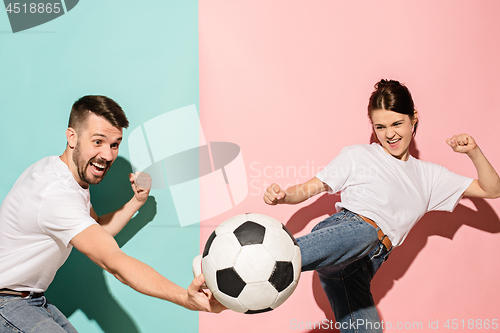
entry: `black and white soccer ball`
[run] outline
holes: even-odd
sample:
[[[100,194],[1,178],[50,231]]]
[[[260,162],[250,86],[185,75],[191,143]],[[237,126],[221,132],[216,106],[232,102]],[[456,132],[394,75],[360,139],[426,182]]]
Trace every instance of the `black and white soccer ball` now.
[[[260,214],[250,213],[235,216],[220,224],[211,235],[207,241],[203,252],[201,265],[206,284],[217,300],[226,307],[237,312],[251,314],[269,311],[279,306],[292,294],[296,287],[300,276],[301,268],[301,256],[299,246],[292,235],[283,224],[273,218]]]

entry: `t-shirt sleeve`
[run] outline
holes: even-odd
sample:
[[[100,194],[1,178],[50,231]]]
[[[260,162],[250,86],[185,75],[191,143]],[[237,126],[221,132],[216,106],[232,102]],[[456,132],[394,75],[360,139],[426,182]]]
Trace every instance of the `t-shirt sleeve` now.
[[[81,194],[65,186],[54,184],[45,193],[40,207],[39,218],[39,224],[41,229],[50,236],[60,241],[67,247],[72,238],[82,231],[97,222],[90,216],[87,206],[86,198]]]
[[[453,173],[444,167],[439,165],[433,164],[434,172],[432,179],[433,183],[431,187],[432,189],[428,207],[428,211],[453,211],[458,204],[465,191],[470,185],[472,183],[473,179]]]
[[[347,147],[342,150],[331,162],[316,175],[317,178],[330,187],[329,193],[336,193],[343,189],[348,180],[351,173],[353,164],[351,155]]]

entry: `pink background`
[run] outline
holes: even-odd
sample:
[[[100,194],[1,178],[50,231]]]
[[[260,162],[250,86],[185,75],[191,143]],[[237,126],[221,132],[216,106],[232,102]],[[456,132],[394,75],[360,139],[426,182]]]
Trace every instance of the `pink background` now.
[[[500,20],[500,2],[493,0],[441,1],[419,0],[347,1],[325,0],[260,0],[246,1],[224,0],[199,0],[200,96],[201,120],[207,141],[227,141],[236,143],[241,147],[248,177],[249,193],[244,201],[230,211],[201,223],[201,248],[216,225],[234,215],[246,212],[256,212],[270,215],[285,223],[297,237],[306,233],[321,219],[334,212],[333,204],[339,196],[324,195],[297,206],[266,206],[261,198],[265,188],[273,181],[285,186],[309,180],[345,146],[370,141],[371,129],[366,113],[367,101],[375,83],[382,78],[393,78],[406,83],[413,95],[421,120],[413,151],[420,159],[440,164],[455,172],[472,177],[477,176],[468,156],[453,153],[444,141],[451,135],[466,132],[474,137],[493,165],[500,170],[497,133],[500,120]],[[422,322],[422,331],[429,331],[429,324],[438,321],[438,330],[445,330],[445,320],[464,321],[467,329],[468,320],[500,319],[499,253],[500,249],[500,200],[463,199],[454,213],[429,213],[419,222],[402,246],[396,249],[374,279],[372,289],[381,318],[393,326]],[[311,332],[306,326],[333,317],[315,273],[307,272],[302,274],[298,289],[286,303],[272,312],[250,316],[227,311],[219,315],[200,314],[200,332]]]

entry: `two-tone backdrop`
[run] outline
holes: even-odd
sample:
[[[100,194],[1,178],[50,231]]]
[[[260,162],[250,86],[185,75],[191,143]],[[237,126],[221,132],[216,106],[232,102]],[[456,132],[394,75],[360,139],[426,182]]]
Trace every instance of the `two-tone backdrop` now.
[[[344,2],[335,0],[299,1],[281,0],[233,1],[221,0],[124,2],[123,1],[58,1],[64,14],[39,18],[39,25],[13,33],[30,22],[28,13],[13,25],[13,13],[0,13],[0,107],[2,129],[0,133],[0,201],[26,167],[47,155],[61,154],[65,146],[65,131],[71,103],[85,94],[104,94],[116,100],[125,110],[132,125],[125,131],[119,157],[103,183],[91,188],[93,206],[101,214],[118,207],[131,197],[127,174],[139,166],[151,166],[156,182],[149,201],[117,238],[125,252],[147,263],[185,288],[192,280],[191,261],[217,224],[238,213],[253,212],[268,214],[284,222],[297,237],[308,232],[319,220],[334,212],[335,195],[325,195],[296,206],[266,207],[261,198],[266,187],[273,182],[286,186],[309,180],[346,145],[370,142],[371,128],[365,111],[374,84],[381,78],[393,78],[408,84],[421,119],[412,152],[415,157],[440,164],[458,173],[475,178],[475,169],[466,156],[453,153],[444,140],[463,131],[472,134],[493,165],[500,170],[500,157],[496,137],[500,105],[500,24],[497,19],[500,7],[497,1],[399,1],[395,0]],[[491,329],[500,321],[498,299],[500,295],[496,254],[500,251],[500,200],[463,199],[453,213],[432,213],[423,217],[400,248],[395,249],[373,281],[372,290],[386,330],[459,331]],[[219,315],[197,313],[136,293],[74,251],[47,293],[81,332],[312,332],[331,331],[333,316],[315,273],[303,273],[297,290],[287,302],[272,312],[250,316],[227,311]],[[224,189],[217,180],[197,182],[196,177],[188,177],[175,186],[164,159],[191,147],[193,134],[195,143],[230,142],[240,146],[238,173],[226,188],[230,196],[206,195]],[[197,161],[182,155],[179,163],[191,168]],[[201,224],[183,217],[186,212],[200,214]],[[171,140],[172,122],[176,124],[179,140]],[[165,114],[185,107],[185,112],[170,118]],[[18,6],[19,12],[31,7]]]

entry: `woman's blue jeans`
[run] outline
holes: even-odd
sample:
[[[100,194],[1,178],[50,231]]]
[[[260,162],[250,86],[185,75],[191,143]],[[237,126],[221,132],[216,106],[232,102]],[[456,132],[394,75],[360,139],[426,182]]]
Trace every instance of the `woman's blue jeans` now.
[[[302,271],[316,270],[323,288],[329,300],[337,321],[336,327],[340,328],[340,332],[382,332],[381,324],[370,289],[370,284],[374,275],[381,265],[387,258],[389,253],[383,244],[378,239],[377,230],[354,213],[345,209],[329,217],[316,225],[310,234],[297,238],[302,258]]]
[[[0,333],[24,332],[41,333],[78,333],[67,319],[55,306],[48,302],[44,296],[36,298],[6,295],[0,295]]]

